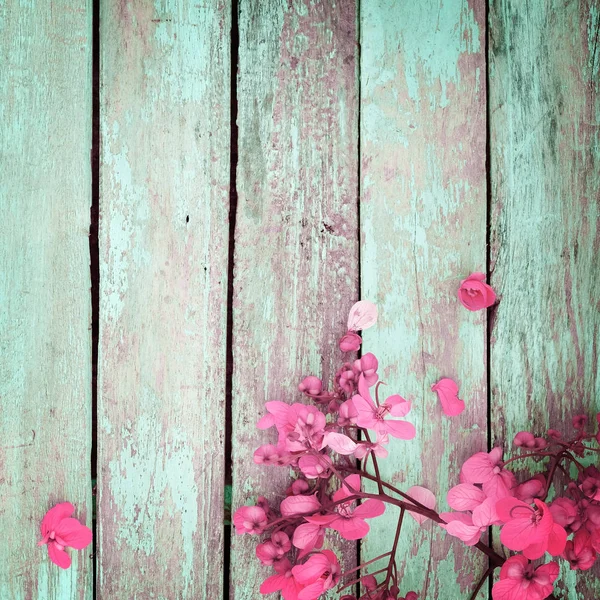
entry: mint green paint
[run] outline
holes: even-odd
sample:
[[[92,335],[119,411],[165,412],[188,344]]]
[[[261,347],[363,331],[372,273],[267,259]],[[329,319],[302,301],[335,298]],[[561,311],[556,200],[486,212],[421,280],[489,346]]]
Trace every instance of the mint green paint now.
[[[90,464],[91,438],[91,320],[89,254],[91,107],[91,3],[84,1],[33,3],[6,0],[0,5],[0,55],[2,59],[0,86],[0,530],[3,534],[0,568],[0,599],[90,600],[92,588],[92,564],[88,549],[80,552],[69,550],[73,566],[66,572],[50,562],[46,548],[37,547],[40,523],[48,508],[67,499],[76,506],[75,516],[91,526],[92,511]]]
[[[208,600],[222,597],[223,575],[225,364],[229,189],[230,91],[230,44],[231,8],[228,1],[207,3],[126,1],[101,3],[101,218],[100,231],[101,281],[100,297],[98,515],[99,519],[98,594],[99,599],[190,598]]]
[[[311,372],[332,380],[338,360],[337,340],[345,324],[346,312],[358,296],[357,225],[356,197],[357,151],[356,15],[354,2],[314,2],[310,0],[241,0],[239,17],[240,39],[238,89],[239,160],[237,174],[238,199],[233,310],[233,509],[263,494],[277,502],[290,484],[287,470],[267,469],[252,463],[253,450],[272,439],[269,433],[254,428],[267,400],[280,399],[291,402],[301,399],[296,387],[302,375]],[[259,585],[273,570],[259,564],[255,555],[255,538],[233,535],[232,539],[231,600],[259,600]],[[355,566],[355,543],[334,542],[348,568]]]
[[[411,441],[391,440],[388,458],[379,462],[384,475],[405,488],[422,484],[436,493],[439,510],[446,510],[446,491],[457,482],[461,460],[486,447],[486,416],[485,315],[469,313],[457,302],[456,293],[460,280],[475,270],[485,270],[486,257],[485,90],[480,73],[484,70],[485,2],[429,1],[416,3],[373,1],[361,3],[361,283],[361,297],[378,303],[380,316],[377,326],[365,332],[363,351],[373,351],[379,359],[381,379],[386,383],[385,393],[399,393],[414,403],[408,418],[417,428],[417,438]],[[448,536],[430,521],[421,528],[409,517],[404,524],[399,553],[399,570],[402,596],[412,589],[422,598],[466,598],[488,562],[481,555]],[[398,514],[391,509],[386,517],[372,521],[370,534],[361,545],[361,557],[366,560],[391,549]],[[468,409],[457,418],[445,417],[430,386],[444,375],[457,380]],[[486,590],[477,597],[487,597]]]
[[[520,0],[496,0],[490,13],[490,110],[492,203],[492,283],[501,297],[492,333],[491,376],[493,438],[511,440],[515,433],[536,424],[539,435],[549,427],[568,431],[573,414],[587,412],[593,420],[600,407],[597,350],[600,340],[600,319],[597,303],[600,296],[598,227],[600,176],[598,66],[598,1],[532,2],[526,13]],[[600,597],[599,571],[572,573],[566,566],[562,570],[556,598],[574,600]]]

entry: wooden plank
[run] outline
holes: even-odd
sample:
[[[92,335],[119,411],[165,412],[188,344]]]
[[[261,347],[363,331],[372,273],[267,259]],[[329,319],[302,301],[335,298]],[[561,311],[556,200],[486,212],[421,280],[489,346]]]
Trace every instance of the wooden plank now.
[[[491,378],[493,439],[512,441],[514,434],[535,424],[540,435],[550,426],[568,433],[573,414],[586,412],[593,418],[599,407],[598,347],[600,340],[600,315],[597,302],[600,295],[600,266],[598,218],[600,205],[600,94],[600,3],[596,0],[581,0],[576,2],[495,0],[490,15],[490,107],[492,199],[492,282],[501,298],[493,322],[491,353]],[[600,597],[599,566],[585,573],[563,569],[557,597],[575,599]]]
[[[230,111],[230,5],[227,0],[207,3],[126,1],[106,1],[101,4],[101,196],[100,243],[101,268],[98,437],[100,550],[98,591],[100,598],[183,598],[214,599],[222,596],[225,397],[225,367]]]
[[[37,548],[40,523],[46,511],[58,502],[71,501],[76,508],[75,517],[92,526],[91,469],[91,322],[89,244],[91,189],[90,150],[91,138],[91,3],[75,0],[33,4],[9,0],[0,6],[0,54],[2,61],[0,92],[0,356],[0,529],[7,539],[0,563],[0,597],[13,600],[36,598],[54,600],[91,598],[92,583],[91,547],[80,552],[69,550],[73,565],[65,571],[49,561],[46,548]]]
[[[424,485],[436,493],[441,510],[448,510],[445,500],[447,490],[458,482],[459,467],[470,454],[486,448],[486,312],[470,313],[458,303],[456,293],[460,280],[474,271],[486,271],[485,73],[485,2],[481,0],[424,0],[420,2],[396,2],[373,0],[361,3],[360,19],[361,41],[361,297],[378,303],[380,316],[377,326],[365,333],[364,351],[373,351],[380,360],[380,376],[389,386],[390,393],[399,393],[414,402],[409,418],[418,429],[415,441],[392,440],[389,457],[379,462],[386,477],[406,488],[415,484]],[[409,518],[403,528],[398,564],[402,595],[413,589],[422,598],[465,598],[487,566],[480,554],[448,536],[431,522],[420,528]],[[361,558],[365,561],[391,549],[398,513],[388,508],[388,517],[373,521],[372,532],[361,545]],[[465,412],[454,418],[445,417],[430,386],[443,376],[455,379],[467,404]],[[488,597],[484,589],[478,597]]]
[[[358,295],[357,190],[357,143],[356,22],[354,2],[241,0],[239,17],[240,45],[238,86],[239,163],[237,173],[239,199],[237,212],[233,318],[234,377],[233,382],[233,507],[255,501],[258,494],[280,500],[289,480],[287,471],[254,466],[252,454],[268,438],[254,427],[268,400],[301,401],[296,388],[303,374],[322,374],[326,382],[332,379],[341,357],[336,342],[344,328],[347,312]],[[232,536],[231,597],[237,599],[261,598],[258,585],[271,573],[255,557],[256,538]],[[354,565],[354,542],[343,551],[349,565]]]

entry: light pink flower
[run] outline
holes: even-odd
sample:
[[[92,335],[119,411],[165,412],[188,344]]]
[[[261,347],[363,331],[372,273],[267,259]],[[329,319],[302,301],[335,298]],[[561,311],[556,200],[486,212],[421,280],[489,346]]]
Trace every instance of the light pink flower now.
[[[468,459],[463,465],[461,472],[461,482],[465,483],[482,484],[483,490],[487,497],[492,497],[499,499],[512,494],[512,490],[517,484],[514,474],[503,468],[501,464],[502,454],[502,448],[496,447],[488,453],[482,452],[477,453]]]
[[[292,572],[297,582],[305,586],[302,591],[298,594],[298,600],[315,600],[322,594],[329,589],[333,588],[339,581],[341,572],[338,560],[335,554],[329,550],[324,550],[321,552],[313,555],[303,564],[294,566]]]
[[[43,518],[40,527],[42,539],[37,545],[48,545],[48,554],[51,561],[63,569],[69,568],[71,564],[71,558],[65,550],[66,547],[71,547],[80,551],[92,542],[92,531],[87,526],[83,525],[76,519],[71,517],[75,509],[71,502],[65,502],[56,505],[47,512]]]
[[[331,458],[324,454],[316,453],[312,453],[301,456],[298,461],[298,466],[307,479],[315,479],[321,477],[327,477],[332,463]]]
[[[553,583],[559,575],[559,568],[556,562],[544,564],[535,569],[523,555],[509,557],[500,570],[500,580],[492,588],[492,600],[542,600],[553,592]]]
[[[288,559],[284,559],[274,564],[274,567],[277,574],[269,577],[260,585],[260,594],[269,594],[275,592],[280,591],[284,600],[299,600],[299,595],[305,587],[297,581],[293,574],[292,565]]]
[[[554,521],[560,525],[566,530],[568,534],[578,530],[581,526],[581,520],[577,504],[571,499],[563,497],[559,497],[549,505],[549,510],[551,511]]]
[[[494,304],[496,300],[496,296],[494,291],[489,285],[485,283],[486,276],[482,273],[477,272],[472,274],[461,282],[458,292],[458,298],[465,308],[471,311],[477,311],[488,307]]]
[[[543,474],[537,474],[537,475],[514,488],[514,493],[515,497],[524,502],[531,504],[535,498],[542,498],[545,494],[546,481]]]
[[[463,412],[465,408],[465,404],[463,400],[458,397],[458,385],[451,379],[447,378],[443,378],[431,387],[432,391],[436,392],[441,403],[443,412],[448,416],[455,416]]]
[[[262,533],[268,524],[267,516],[263,508],[256,506],[241,506],[235,513],[233,517],[233,522],[236,529],[236,534],[241,535],[247,533],[251,535],[257,535]]]
[[[410,410],[412,404],[398,395],[389,396],[380,406],[376,406],[371,396],[363,375],[359,379],[358,389],[359,393],[352,398],[352,402],[357,412],[356,422],[361,427],[375,430],[380,435],[387,434],[405,440],[413,439],[416,434],[414,426],[410,422],[385,419],[388,415],[400,417],[405,416]]]
[[[554,521],[552,514],[547,505],[539,499],[534,500],[535,508],[513,497],[506,497],[496,502],[496,510],[499,518],[504,524],[501,531],[500,538],[501,542],[511,550],[522,551],[525,557],[534,560],[544,555],[546,551],[555,556],[561,554],[565,547],[567,535],[564,529]]]
[[[537,450],[545,448],[547,445],[547,441],[543,438],[539,437],[535,437],[531,432],[521,431],[515,435],[513,442],[514,446],[521,447],[528,449]]]
[[[323,388],[323,385],[321,380],[315,376],[306,376],[298,386],[298,390],[310,396],[316,396],[320,394]]]
[[[356,499],[346,502],[342,501],[354,494],[350,489],[360,491],[360,475],[351,475],[344,479],[345,483],[334,494],[332,498],[334,502],[340,502],[335,507],[333,514],[323,515],[314,515],[304,519],[310,523],[324,526],[338,531],[343,538],[350,540],[355,540],[364,537],[369,531],[369,525],[364,520],[379,516],[385,512],[385,503],[375,499],[368,499],[356,507]]]
[[[377,372],[378,366],[378,359],[371,353],[367,353],[363,356],[354,362],[353,367],[357,374],[363,376],[368,387],[373,386],[378,380],[378,376]]]
[[[254,453],[253,459],[256,464],[260,464],[280,466],[287,466],[292,460],[291,455],[282,449],[279,449],[273,445],[269,444],[259,447]]]
[[[567,541],[564,551],[564,556],[569,562],[571,570],[586,570],[592,567],[596,559],[596,552],[592,545],[592,539],[589,533],[584,529],[580,529],[574,536],[572,541]]]

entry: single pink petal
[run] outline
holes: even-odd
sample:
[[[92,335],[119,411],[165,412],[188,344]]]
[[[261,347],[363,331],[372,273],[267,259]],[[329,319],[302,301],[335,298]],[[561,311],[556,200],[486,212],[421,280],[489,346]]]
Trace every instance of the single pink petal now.
[[[369,526],[364,519],[352,517],[350,518],[338,518],[331,524],[331,528],[337,531],[344,539],[351,540],[355,540],[360,539],[367,535],[369,531]]]
[[[347,325],[348,330],[352,331],[356,331],[368,329],[376,323],[378,314],[376,305],[368,301],[364,300],[354,304],[350,310]]]
[[[367,499],[355,509],[353,515],[360,518],[364,519],[369,518],[373,518],[382,515],[385,511],[385,505],[382,501],[375,499]]]
[[[473,510],[472,516],[474,525],[481,527],[487,527],[491,525],[499,523],[499,519],[495,509],[496,500],[492,498],[488,498]]]
[[[434,494],[427,488],[420,486],[413,486],[407,490],[407,495],[426,507],[433,510],[436,505],[436,499]],[[421,525],[428,520],[428,517],[418,513],[415,513],[409,510],[409,514],[413,518]]]
[[[383,431],[388,433],[394,437],[406,440],[412,440],[416,435],[416,429],[412,423],[405,421],[388,420],[383,421]]]
[[[261,594],[267,594],[279,591],[281,590],[287,578],[283,575],[274,575],[267,578],[260,586],[259,590]]]
[[[566,544],[567,538],[567,534],[564,528],[558,524],[554,523],[551,531],[548,537],[548,552],[553,556],[557,556],[563,553]]]
[[[496,510],[499,519],[504,523],[516,518],[529,518],[533,512],[531,506],[514,497],[506,497],[496,502]]]
[[[523,580],[511,579],[507,579],[496,582],[492,589],[492,596],[493,600],[541,600],[539,594],[531,588],[523,588]],[[530,595],[533,590],[534,595]]]
[[[352,398],[352,403],[357,413],[356,422],[360,427],[373,428],[377,422],[376,416],[376,408],[373,402],[364,398],[360,395],[354,395]]]
[[[259,419],[256,426],[259,429],[264,430],[269,428],[275,425],[275,419],[272,414],[268,413]]]
[[[323,439],[323,447],[328,446],[337,453],[343,455],[350,455],[354,453],[358,445],[352,439],[345,435],[334,432],[327,432]]]
[[[319,515],[305,516],[304,518],[307,522],[321,526],[327,526],[339,517],[337,514],[330,514],[328,515]]]
[[[310,547],[311,549],[315,547],[323,530],[322,526],[314,523],[304,523],[296,528],[293,535],[293,544],[296,548],[303,549]]]
[[[482,484],[490,479],[494,475],[493,470],[494,466],[491,462],[488,454],[484,452],[478,452],[465,461],[461,470],[461,474],[463,474],[466,483]]]
[[[480,527],[474,526],[470,526],[459,521],[451,521],[445,528],[449,534],[459,538],[467,545],[475,545],[479,540],[481,535],[481,531]]]
[[[515,555],[508,558],[502,566],[499,575],[501,580],[506,578],[519,579],[523,579],[525,568],[528,566],[529,562],[523,555]]]
[[[531,519],[520,518],[518,519],[512,519],[503,526],[500,535],[500,541],[508,548],[517,551],[523,551],[533,543],[537,543],[539,539],[536,535],[536,531]]]
[[[321,504],[315,495],[303,496],[305,495],[298,495],[296,496],[289,496],[281,502],[280,508],[282,516],[310,515],[320,510]]]
[[[531,560],[536,560],[540,558],[545,554],[547,550],[548,542],[547,538],[542,538],[544,539],[539,539],[535,542],[528,545],[522,551],[525,557]]]
[[[61,540],[60,543],[65,542],[61,545],[72,547],[79,550],[84,548],[90,544],[92,540],[92,531],[86,526],[81,524],[77,519],[71,518],[61,520],[56,529],[56,538]]]
[[[410,412],[411,408],[411,403],[398,395],[392,395],[386,399],[384,405],[390,407],[390,415],[397,417],[404,417]]]
[[[464,401],[458,398],[458,385],[451,379],[447,378],[443,378],[431,387],[432,391],[436,392],[441,403],[444,414],[451,416],[455,416],[463,412],[465,408],[465,404]]]
[[[552,562],[539,566],[535,571],[534,576],[534,580],[539,583],[547,585],[552,585],[557,578],[560,570],[559,566],[556,562],[552,561]],[[551,593],[551,589],[548,593]]]
[[[449,506],[455,510],[461,511],[470,510],[472,511],[486,500],[486,496],[482,490],[472,484],[460,484],[450,489],[447,495],[447,501]]]
[[[266,406],[268,412],[273,415],[274,423],[279,430],[287,425],[288,417],[289,412],[291,407],[287,403],[279,401],[270,401],[265,403],[265,408]]]
[[[56,504],[52,509],[48,510],[42,520],[40,529],[42,537],[44,537],[53,531],[55,531],[57,526],[60,521],[71,516],[76,508],[69,502]]]
[[[48,542],[48,554],[51,561],[58,566],[63,569],[68,569],[71,564],[71,558],[63,549],[59,549],[58,545],[53,541]]]
[[[297,596],[298,600],[316,600],[325,591],[324,582],[323,580],[318,580],[313,583],[306,586],[299,592]]]

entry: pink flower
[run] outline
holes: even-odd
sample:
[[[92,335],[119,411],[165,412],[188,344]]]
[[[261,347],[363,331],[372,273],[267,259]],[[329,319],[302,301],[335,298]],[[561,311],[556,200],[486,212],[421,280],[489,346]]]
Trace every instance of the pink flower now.
[[[378,379],[377,368],[378,370],[378,359],[371,353],[366,353],[365,355],[355,361],[352,368],[357,372],[358,375],[362,374],[368,387],[374,386]]]
[[[355,500],[343,502],[344,499],[352,496],[350,489],[360,491],[360,475],[351,475],[344,479],[345,483],[333,494],[333,502],[340,502],[335,507],[333,514],[323,515],[315,515],[304,519],[310,523],[325,526],[339,532],[342,537],[349,540],[355,540],[364,537],[369,531],[369,525],[364,520],[379,516],[385,512],[385,503],[375,499],[368,499],[357,507]]]
[[[482,532],[487,530],[489,526],[498,523],[498,516],[495,509],[495,499],[489,498],[482,503],[477,505],[473,510],[472,515],[461,513],[441,513],[440,516],[448,524],[443,526],[449,534],[459,538],[467,545],[475,545],[480,539]]]
[[[291,546],[290,540],[286,533],[281,531],[274,533],[271,537],[271,539],[258,545],[256,549],[256,555],[263,565],[272,565],[283,558],[286,553],[290,550]]]
[[[443,412],[448,416],[455,416],[463,412],[465,408],[465,402],[458,397],[458,385],[451,379],[447,378],[443,378],[431,387],[431,390],[436,392],[441,403]]]
[[[559,575],[559,568],[556,562],[544,564],[535,569],[523,555],[509,557],[500,570],[500,580],[492,588],[492,600],[542,600],[553,592],[553,583]]]
[[[525,557],[534,560],[544,555],[546,551],[555,556],[560,554],[564,551],[567,535],[563,527],[554,522],[551,511],[545,503],[538,499],[534,499],[535,508],[513,497],[506,497],[496,502],[496,509],[499,519],[505,523],[501,531],[500,538],[501,542],[511,550],[522,551]]]
[[[306,376],[298,386],[298,390],[310,396],[316,396],[320,394],[323,388],[323,385],[321,380],[315,376]]]
[[[284,559],[274,564],[274,567],[277,574],[269,577],[260,585],[260,594],[269,594],[274,592],[281,591],[284,600],[299,600],[299,595],[305,587],[294,578],[292,565],[288,559]]]
[[[289,453],[279,449],[273,445],[269,444],[260,447],[255,451],[253,456],[255,464],[260,464],[282,466],[288,465],[293,460]]]
[[[579,512],[578,507],[575,502],[568,498],[560,497],[549,505],[549,510],[551,511],[554,521],[563,527],[569,534],[578,530],[581,526],[581,520],[579,517]]]
[[[339,340],[339,347],[342,352],[352,352],[357,351],[360,347],[362,343],[362,338],[357,334],[353,332],[349,331]]]
[[[43,518],[40,526],[42,539],[37,545],[48,545],[48,554],[51,561],[63,569],[69,568],[71,564],[71,557],[65,551],[66,546],[81,550],[92,542],[92,531],[87,526],[83,525],[76,519],[71,517],[75,509],[71,502],[64,502],[56,505],[47,512]]]
[[[322,552],[312,555],[304,564],[294,566],[292,572],[297,582],[305,586],[303,590],[298,594],[298,600],[314,600],[327,590],[333,588],[338,582],[340,578],[340,568],[337,558],[333,552],[329,550],[323,550]]]
[[[571,570],[586,570],[592,567],[596,559],[596,553],[592,545],[592,540],[590,534],[584,529],[580,529],[574,536],[572,541],[567,541],[564,551],[564,556],[569,562]]]
[[[376,406],[370,395],[368,387],[362,374],[358,386],[359,394],[352,397],[352,402],[358,414],[356,420],[359,427],[374,429],[379,435],[388,434],[401,439],[412,439],[417,435],[414,427],[410,422],[384,419],[389,415],[401,417],[406,415],[410,410],[412,404],[398,395],[389,396],[383,404]]]
[[[503,469],[501,464],[502,450],[500,447],[496,447],[488,453],[482,452],[477,453],[468,459],[463,465],[461,472],[461,482],[466,483],[479,484],[483,484],[483,490],[487,497],[493,497],[498,499],[512,494],[511,490],[516,486],[516,480],[514,476],[510,471]]]
[[[311,453],[300,457],[298,461],[298,465],[304,476],[309,479],[315,479],[321,477],[327,477],[332,463],[331,458],[325,454],[315,453]]]
[[[471,311],[476,311],[490,306],[494,304],[496,300],[496,296],[494,291],[489,285],[485,283],[486,276],[482,273],[477,272],[472,274],[461,282],[458,292],[458,298],[465,308]]]
[[[542,449],[546,447],[547,443],[545,439],[540,437],[535,437],[531,432],[521,431],[515,435],[513,442],[514,446],[530,449]]]
[[[262,533],[268,524],[267,516],[263,508],[256,506],[241,506],[235,513],[233,519],[237,534],[240,535],[247,533],[251,535],[257,535]]]
[[[514,488],[514,496],[525,503],[531,504],[535,498],[542,498],[545,494],[546,481],[543,474],[537,474],[537,475]]]

